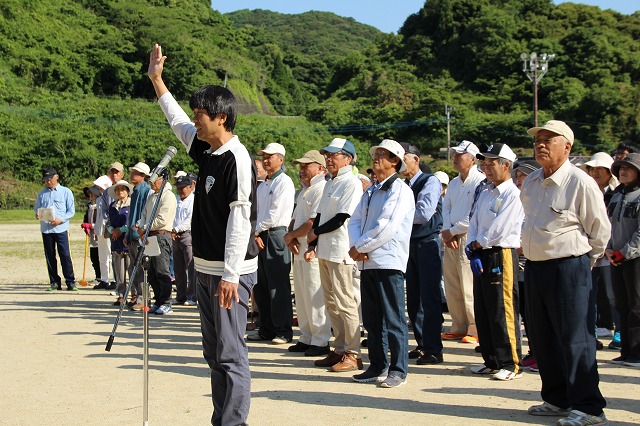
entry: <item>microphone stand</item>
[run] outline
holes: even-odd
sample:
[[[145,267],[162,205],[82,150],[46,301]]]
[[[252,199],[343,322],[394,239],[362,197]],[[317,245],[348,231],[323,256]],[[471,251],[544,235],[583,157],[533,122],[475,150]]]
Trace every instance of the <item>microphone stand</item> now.
[[[140,249],[137,254],[131,274],[126,288],[124,294],[129,294],[133,281],[144,258],[146,261],[144,265],[144,274],[143,297],[144,301],[143,316],[143,360],[144,392],[143,425],[148,426],[148,322],[149,300],[150,299],[147,278],[147,271],[149,266],[149,256],[144,255],[151,224],[156,216],[162,193],[165,189],[168,178],[168,169],[165,168],[159,175],[163,178],[161,189],[155,201],[151,214],[145,227],[145,232],[140,242]],[[116,332],[126,304],[124,298],[114,322],[113,329],[106,344],[105,351],[110,352],[112,346],[114,341]]]

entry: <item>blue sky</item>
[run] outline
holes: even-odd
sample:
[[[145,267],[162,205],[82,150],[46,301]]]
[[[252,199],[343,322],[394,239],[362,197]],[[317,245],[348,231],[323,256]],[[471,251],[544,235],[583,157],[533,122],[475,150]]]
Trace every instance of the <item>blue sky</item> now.
[[[385,32],[397,32],[410,14],[415,13],[424,5],[424,0],[396,0],[391,2],[378,0],[227,0],[223,1],[217,0],[212,0],[212,7],[223,13],[244,9],[266,9],[282,13],[295,14],[313,10],[332,12],[340,16],[351,17],[362,23],[371,25]],[[599,6],[604,9],[611,8],[626,15],[640,9],[640,0],[574,0],[574,2]],[[562,3],[562,0],[553,0],[557,4]]]

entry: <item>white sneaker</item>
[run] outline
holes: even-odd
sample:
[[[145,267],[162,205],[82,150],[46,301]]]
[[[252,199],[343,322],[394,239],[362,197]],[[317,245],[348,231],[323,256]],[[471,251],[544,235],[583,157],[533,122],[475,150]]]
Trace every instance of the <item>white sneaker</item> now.
[[[613,331],[606,328],[596,328],[596,337],[601,338],[608,337],[612,337],[613,335]]]
[[[544,401],[541,405],[535,405],[528,408],[528,414],[538,416],[551,416],[555,417],[566,416],[570,414],[571,410],[558,407]]]
[[[600,416],[595,416],[587,414],[578,410],[572,410],[567,417],[558,420],[556,424],[558,426],[579,426],[600,425],[609,424],[603,412]]]
[[[171,305],[165,304],[161,306],[155,311],[155,315],[165,315],[169,314],[173,312]]]
[[[498,370],[494,370],[490,368],[485,365],[475,365],[477,366],[472,366],[469,368],[472,373],[477,374],[493,374],[498,373]]]
[[[496,380],[507,381],[513,380],[516,379],[520,378],[524,375],[521,372],[517,373],[514,372],[509,370],[504,369],[500,369],[497,373],[493,374],[492,378]]]

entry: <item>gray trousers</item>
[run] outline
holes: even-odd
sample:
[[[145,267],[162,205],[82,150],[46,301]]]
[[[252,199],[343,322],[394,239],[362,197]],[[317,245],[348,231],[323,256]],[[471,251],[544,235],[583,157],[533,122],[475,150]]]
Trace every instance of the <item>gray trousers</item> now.
[[[130,261],[128,252],[114,251],[112,254],[112,258],[113,268],[117,286],[116,289],[119,297],[126,297],[125,292],[128,282],[127,278],[131,275],[132,264]],[[136,295],[135,291],[132,287],[131,291],[132,295]]]
[[[144,274],[142,262],[141,261],[133,281],[131,291],[133,295],[142,296],[142,285]],[[129,261],[132,269],[133,269],[137,255],[140,250],[140,243],[137,239],[136,241],[129,242],[128,250],[129,257]]]
[[[249,295],[257,280],[257,273],[241,275],[238,289],[239,303],[234,303],[230,309],[220,308],[218,299],[215,295],[221,277],[196,272],[197,294],[201,324],[204,357],[211,370],[211,386],[214,411],[210,420],[213,426],[245,425],[249,413],[251,376],[249,366],[247,345],[244,340],[247,318]]]
[[[188,300],[192,301],[196,301],[196,288],[194,276],[194,262],[192,252],[192,238],[190,230],[178,235],[173,242],[173,251],[174,267],[175,283],[177,291],[176,299],[178,303],[182,303]]]

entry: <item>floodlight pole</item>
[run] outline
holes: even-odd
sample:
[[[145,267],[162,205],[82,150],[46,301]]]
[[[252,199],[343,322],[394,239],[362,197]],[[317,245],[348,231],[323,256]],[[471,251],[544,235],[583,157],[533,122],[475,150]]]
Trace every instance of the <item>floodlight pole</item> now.
[[[538,127],[538,84],[547,72],[549,67],[549,61],[555,57],[555,54],[547,54],[545,53],[538,56],[536,52],[532,52],[531,54],[523,53],[519,56],[523,62],[523,71],[528,78],[533,82],[533,93],[534,97],[533,101],[534,117],[534,126]]]
[[[445,104],[445,112],[447,127],[447,162],[450,163],[450,154],[451,142],[450,121],[450,115],[452,108]]]

